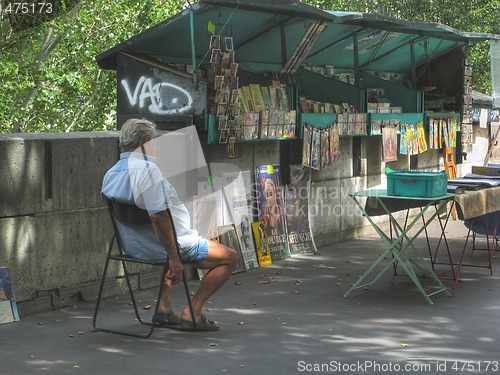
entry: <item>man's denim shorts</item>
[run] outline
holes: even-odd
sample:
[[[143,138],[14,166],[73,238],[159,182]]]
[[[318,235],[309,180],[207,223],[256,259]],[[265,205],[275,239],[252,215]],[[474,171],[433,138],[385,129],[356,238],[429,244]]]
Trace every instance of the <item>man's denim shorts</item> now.
[[[200,262],[204,260],[208,257],[208,241],[204,238],[200,238],[197,244],[191,248],[187,250],[180,250],[181,260],[182,262],[186,262],[195,263]]]

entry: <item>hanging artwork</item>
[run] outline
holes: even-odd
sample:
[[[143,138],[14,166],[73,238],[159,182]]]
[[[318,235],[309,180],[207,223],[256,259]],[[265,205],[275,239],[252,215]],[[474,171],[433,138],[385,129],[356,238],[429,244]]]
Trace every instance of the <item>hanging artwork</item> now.
[[[383,155],[383,162],[397,161],[397,128],[392,126],[385,126],[382,130]]]
[[[302,161],[302,165],[309,167],[310,167],[311,161],[311,152],[312,134],[312,130],[309,126],[305,125],[304,127],[303,134],[303,142]]]
[[[450,126],[449,127],[449,138],[450,136],[449,142],[449,146],[452,148],[456,147],[457,129],[457,120],[454,116],[449,122]]]
[[[406,125],[408,124],[403,124],[401,125],[400,136],[400,151],[399,149],[400,154],[405,155],[409,154],[409,145],[411,141],[412,135],[411,129]]]
[[[329,129],[325,129],[320,131],[321,153],[320,151],[321,158],[321,162],[320,166],[322,170],[323,169],[331,165],[330,156],[330,151],[329,153],[330,148],[329,143]]]
[[[320,130],[315,128],[312,129],[311,154],[311,161],[310,166],[312,169],[319,170],[321,169],[321,139]]]
[[[329,149],[330,155],[330,161],[331,165],[337,161],[340,157],[340,142],[338,128],[338,124],[334,123],[332,127],[329,130],[329,136],[330,138],[329,143],[330,151]]]
[[[423,122],[419,122],[418,124],[417,122],[417,131],[418,147],[419,153],[423,153],[424,152],[428,149],[426,140],[424,127]]]

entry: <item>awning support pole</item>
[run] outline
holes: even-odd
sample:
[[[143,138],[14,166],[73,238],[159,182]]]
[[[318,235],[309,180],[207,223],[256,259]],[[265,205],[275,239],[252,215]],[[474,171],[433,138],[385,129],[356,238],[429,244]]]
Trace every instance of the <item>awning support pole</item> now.
[[[194,12],[192,8],[189,13],[190,17],[190,26],[191,46],[192,60],[193,78],[193,82],[196,89],[198,88],[197,81],[197,68],[196,61],[195,40],[194,19]]]

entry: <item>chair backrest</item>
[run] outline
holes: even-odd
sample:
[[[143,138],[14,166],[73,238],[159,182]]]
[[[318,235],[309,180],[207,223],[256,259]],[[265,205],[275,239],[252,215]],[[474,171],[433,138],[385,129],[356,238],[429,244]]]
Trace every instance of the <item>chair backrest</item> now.
[[[107,203],[111,218],[120,253],[123,253],[123,251],[126,247],[122,240],[116,221],[118,221],[124,224],[134,226],[151,226],[152,222],[147,210],[142,209],[135,205],[124,203],[105,197]],[[177,238],[174,222],[169,208],[167,211],[175,238]],[[179,252],[179,244],[176,242],[177,251]]]
[[[116,201],[116,200],[106,198],[109,210],[112,216],[117,220],[125,224],[132,225],[151,225],[151,220],[147,210],[142,209],[135,205],[128,204]]]

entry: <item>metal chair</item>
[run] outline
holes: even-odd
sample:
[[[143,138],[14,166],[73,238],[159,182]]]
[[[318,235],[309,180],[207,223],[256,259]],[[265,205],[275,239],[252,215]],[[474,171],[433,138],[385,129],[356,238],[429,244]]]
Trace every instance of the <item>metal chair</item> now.
[[[122,203],[106,198],[107,203],[113,226],[114,234],[108,249],[105,263],[93,317],[93,326],[95,330],[105,332],[141,338],[147,338],[152,335],[156,325],[152,322],[146,322],[141,316],[138,309],[126,263],[132,263],[147,264],[153,266],[164,267],[160,279],[159,291],[154,310],[154,317],[158,312],[159,303],[163,290],[165,277],[168,269],[168,261],[146,261],[133,258],[125,253],[122,239],[117,225],[117,221],[128,225],[137,226],[152,225],[148,212],[134,205]],[[104,286],[110,261],[119,261],[122,265],[126,282],[136,317],[139,322],[144,325],[150,326],[149,331],[144,334],[140,334],[127,331],[122,331],[97,326],[97,318],[100,306]],[[185,291],[193,322],[195,322],[189,289],[187,283],[185,273],[183,273],[183,282]],[[170,211],[171,210],[167,210],[175,236],[175,228]],[[179,253],[179,245],[176,243],[177,251]],[[116,239],[116,247],[113,245]],[[196,330],[196,326],[192,330]]]

